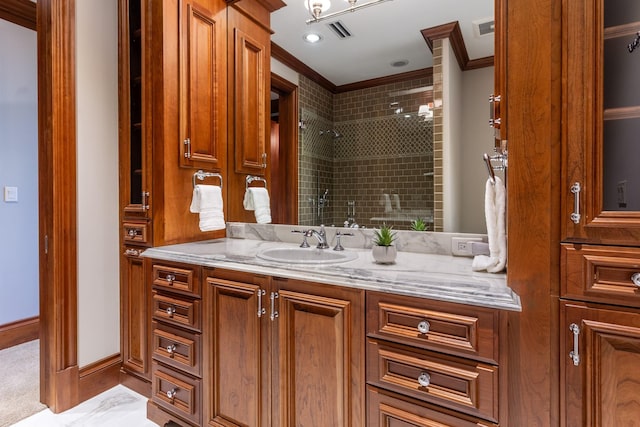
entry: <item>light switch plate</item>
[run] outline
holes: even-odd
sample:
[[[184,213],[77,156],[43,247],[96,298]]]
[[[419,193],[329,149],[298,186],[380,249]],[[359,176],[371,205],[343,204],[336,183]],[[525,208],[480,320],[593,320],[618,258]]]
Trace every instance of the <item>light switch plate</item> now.
[[[7,202],[17,202],[18,200],[18,189],[17,187],[13,187],[5,186],[4,189],[4,201]]]

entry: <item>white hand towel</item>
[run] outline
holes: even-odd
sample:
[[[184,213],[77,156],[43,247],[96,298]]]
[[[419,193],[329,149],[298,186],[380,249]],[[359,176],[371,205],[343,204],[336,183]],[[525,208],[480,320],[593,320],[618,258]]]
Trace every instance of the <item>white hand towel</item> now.
[[[384,206],[384,211],[385,213],[389,213],[393,211],[391,200],[389,194],[383,192],[381,202]]]
[[[254,211],[256,222],[262,224],[271,223],[270,198],[267,189],[263,187],[249,187],[245,193],[243,203],[244,209]]]
[[[392,194],[393,202],[395,206],[395,209],[399,211],[401,210],[400,199],[398,194]]]
[[[507,257],[506,228],[506,219],[505,215],[506,207],[506,190],[503,181],[497,175],[493,184],[491,180],[487,180],[485,192],[485,214],[487,229],[490,256],[480,255],[475,257],[472,263],[472,269],[475,271],[485,270],[492,273],[497,273],[503,271],[506,265]]]
[[[190,212],[195,213],[199,213],[199,226],[202,231],[221,230],[226,228],[223,209],[223,202],[221,190],[220,186],[204,185],[195,185],[193,192],[192,201],[190,207]]]

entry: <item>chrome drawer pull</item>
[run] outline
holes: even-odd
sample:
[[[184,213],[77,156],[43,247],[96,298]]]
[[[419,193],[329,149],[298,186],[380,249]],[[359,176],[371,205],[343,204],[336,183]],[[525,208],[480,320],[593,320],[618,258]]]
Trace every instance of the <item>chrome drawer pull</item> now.
[[[638,273],[634,273],[631,277],[631,281],[637,286],[640,287],[640,273],[636,272]]]
[[[173,401],[177,393],[177,390],[174,388],[166,392],[166,397],[172,401]]]
[[[137,235],[138,234],[136,230],[134,229],[129,229],[128,232],[128,236],[131,238],[135,238]]]
[[[418,331],[422,334],[426,334],[429,332],[430,328],[430,323],[426,320],[424,320],[420,322],[417,327]]]
[[[430,376],[428,373],[424,372],[422,372],[418,378],[418,383],[423,387],[428,387],[430,384]]]
[[[572,359],[574,366],[578,366],[580,364],[579,345],[579,340],[580,328],[576,323],[571,323],[569,327],[570,330],[573,334],[573,350],[569,352],[569,357]]]
[[[260,289],[259,288],[257,293],[258,299],[258,306],[257,315],[259,319],[262,315],[266,313],[266,309],[262,306],[262,296],[266,295],[266,290]]]
[[[167,306],[166,312],[169,317],[173,317],[176,311],[175,307],[171,306],[169,306],[168,308]]]
[[[166,347],[166,351],[169,353],[170,357],[173,357],[176,349],[177,348],[177,344],[171,344]]]
[[[165,279],[169,282],[170,285],[172,285],[176,278],[174,274],[167,274]]]
[[[279,317],[279,313],[276,311],[275,306],[275,299],[279,298],[279,296],[278,292],[271,292],[270,297],[270,310],[271,308],[270,320],[273,321],[277,318]]]

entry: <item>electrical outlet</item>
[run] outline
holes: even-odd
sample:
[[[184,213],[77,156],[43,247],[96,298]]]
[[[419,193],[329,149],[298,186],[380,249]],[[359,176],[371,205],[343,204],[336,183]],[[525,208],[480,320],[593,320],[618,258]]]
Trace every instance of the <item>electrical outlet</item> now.
[[[471,242],[482,242],[482,238],[470,237],[452,237],[451,245],[452,251],[452,255],[457,256],[473,256],[471,246]]]

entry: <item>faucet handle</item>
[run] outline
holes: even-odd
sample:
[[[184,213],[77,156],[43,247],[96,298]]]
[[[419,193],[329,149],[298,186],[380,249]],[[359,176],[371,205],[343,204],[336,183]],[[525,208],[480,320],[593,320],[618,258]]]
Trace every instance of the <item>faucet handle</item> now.
[[[293,230],[290,232],[294,233],[298,233],[303,235],[303,240],[301,244],[300,245],[301,248],[306,248],[310,247],[307,241],[307,239],[309,231],[301,230]]]
[[[341,244],[341,240],[340,240],[342,236],[353,236],[353,233],[343,233],[339,231],[337,231],[336,234],[336,244],[333,250],[338,251],[344,251],[344,247]]]

